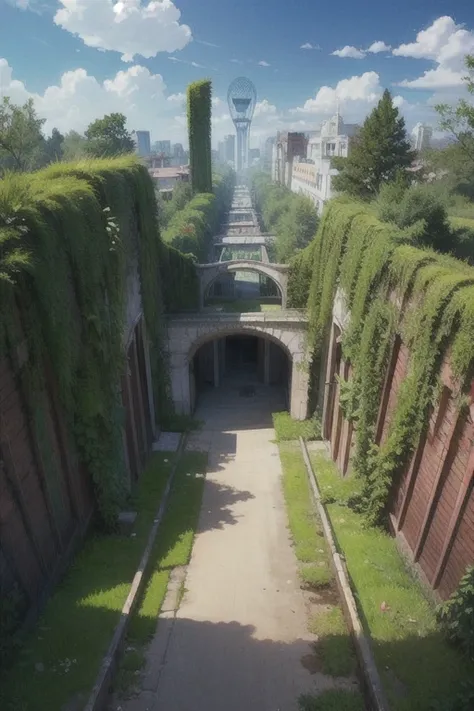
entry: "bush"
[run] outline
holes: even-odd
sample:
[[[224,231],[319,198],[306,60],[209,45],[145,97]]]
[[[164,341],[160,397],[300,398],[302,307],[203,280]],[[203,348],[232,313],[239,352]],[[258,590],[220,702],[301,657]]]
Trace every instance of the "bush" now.
[[[449,600],[438,607],[438,618],[446,633],[449,639],[460,647],[463,652],[470,658],[474,660],[474,566],[467,569],[465,574],[461,580],[458,588],[453,594]]]
[[[404,187],[403,183],[396,182],[382,186],[376,202],[377,215],[382,221],[394,223],[407,234],[416,246],[426,246],[445,253],[456,253],[456,238],[450,226],[445,202],[436,188],[429,185],[414,185],[408,188]]]

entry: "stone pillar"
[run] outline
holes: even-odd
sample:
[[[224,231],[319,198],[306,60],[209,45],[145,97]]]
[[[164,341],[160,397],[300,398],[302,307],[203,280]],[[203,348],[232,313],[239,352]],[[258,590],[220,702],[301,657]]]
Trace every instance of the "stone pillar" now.
[[[189,365],[185,354],[175,353],[170,360],[170,373],[172,401],[175,409],[178,414],[183,414],[187,415],[191,414],[191,401],[190,382]]]
[[[303,420],[307,418],[308,412],[308,397],[309,377],[307,365],[304,359],[304,353],[293,355],[291,370],[290,416],[298,420]]]
[[[213,342],[213,359],[214,381],[214,387],[219,387],[220,383],[219,357],[219,340],[215,339]]]
[[[263,339],[264,347],[264,385],[270,385],[270,341],[266,338]]]

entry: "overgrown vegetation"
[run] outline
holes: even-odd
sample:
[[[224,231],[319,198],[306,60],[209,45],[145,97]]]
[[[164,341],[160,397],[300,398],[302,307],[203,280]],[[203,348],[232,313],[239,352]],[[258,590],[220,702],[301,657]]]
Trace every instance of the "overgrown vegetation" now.
[[[336,690],[331,689],[323,692],[317,696],[313,695],[302,695],[298,701],[300,711],[364,711],[366,707],[362,695],[356,691]]]
[[[222,175],[216,176],[214,192],[197,194],[180,210],[176,211],[163,234],[164,242],[174,247],[182,253],[192,255],[200,262],[204,263],[208,261],[209,253],[215,235],[217,231],[224,212],[228,209],[232,194],[235,177],[234,171],[228,170]]]
[[[294,193],[286,187],[275,184],[266,173],[255,173],[252,179],[252,186],[256,208],[260,214],[263,231],[277,235],[275,245],[271,247],[275,252],[275,258],[277,262],[286,263],[300,250],[304,249],[310,242],[314,238],[318,224],[318,215],[315,207],[308,197]]]
[[[0,681],[0,706],[3,711],[40,711],[63,708],[82,694],[83,707],[98,672],[101,660],[109,645],[141,556],[175,458],[173,453],[156,453],[144,473],[129,508],[138,513],[132,537],[91,533],[67,574],[50,599],[34,631],[24,639],[18,658],[10,668],[2,670]],[[187,529],[175,527],[172,534],[168,522],[166,540],[169,551],[179,544],[179,535]]]
[[[169,277],[186,275],[188,285],[195,285],[190,264],[177,253],[169,253],[159,238],[153,185],[145,168],[133,156],[114,160],[100,160],[71,164],[57,164],[35,174],[12,175],[0,182],[0,298],[2,305],[0,320],[0,355],[9,355],[17,365],[16,351],[17,345],[27,338],[27,355],[18,372],[25,399],[34,422],[45,397],[45,371],[50,367],[58,386],[58,394],[68,432],[72,435],[80,460],[92,476],[100,518],[107,527],[113,525],[125,493],[125,469],[123,460],[120,382],[125,366],[123,338],[129,269],[138,268],[151,357],[152,375],[158,418],[168,409],[166,366],[162,352],[163,301],[172,307],[190,302],[192,291],[183,295],[183,285]],[[166,297],[160,277],[160,266],[167,266]]]
[[[321,439],[321,422],[315,414],[312,418],[305,420],[294,420],[287,411],[281,411],[283,412],[273,413],[273,425],[279,442],[296,440],[300,437],[306,440],[317,440]]]
[[[302,588],[309,590],[322,596],[322,604],[318,605],[309,622],[309,630],[318,637],[314,645],[314,653],[322,672],[335,677],[349,676],[355,671],[355,659],[351,641],[341,610],[337,602],[337,593],[329,560],[329,556],[320,521],[313,506],[305,465],[299,445],[295,443],[282,443],[279,448],[283,471],[283,488],[286,504],[290,530],[292,537],[296,556],[299,562],[299,574]]]
[[[322,453],[313,453],[311,457],[321,493],[329,514],[338,545],[344,557],[364,624],[372,637],[375,659],[392,711],[469,711],[470,705],[464,705],[463,698],[467,699],[468,690],[462,692],[462,683],[470,681],[474,670],[472,664],[448,643],[437,624],[435,610],[423,594],[417,580],[407,571],[394,539],[382,530],[366,526],[365,517],[353,509],[352,503],[359,493],[362,481],[356,477],[340,477],[335,464]]]
[[[467,570],[460,582],[458,588],[453,594],[450,599],[441,605],[438,610],[438,619],[445,630],[449,639],[460,647],[460,648],[470,659],[474,661],[474,566],[470,566]]]
[[[470,343],[474,320],[474,270],[450,257],[414,247],[406,233],[379,221],[368,208],[347,198],[340,198],[328,204],[313,246],[301,254],[300,269],[292,271],[292,294],[308,294],[309,338],[313,361],[313,373],[317,373],[323,348],[328,339],[333,304],[338,287],[351,314],[350,324],[343,336],[343,356],[353,367],[352,382],[347,385],[351,416],[356,425],[356,451],[354,469],[364,482],[360,505],[370,523],[383,524],[386,518],[389,495],[419,438],[437,394],[438,374],[441,361],[449,347],[459,398],[465,391],[473,374],[474,356]],[[375,423],[390,350],[398,333],[410,352],[408,370],[400,388],[387,435],[380,446],[376,440]],[[403,309],[390,305],[403,302]]]
[[[212,92],[210,80],[200,80],[189,85],[187,89],[187,110],[191,176],[193,193],[212,193],[211,128],[212,105],[211,104]]]

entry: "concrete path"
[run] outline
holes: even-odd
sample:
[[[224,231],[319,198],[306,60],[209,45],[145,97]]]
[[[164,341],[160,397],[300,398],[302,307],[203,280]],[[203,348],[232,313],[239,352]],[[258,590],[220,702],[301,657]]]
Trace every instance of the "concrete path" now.
[[[298,694],[332,687],[331,679],[307,670],[313,636],[308,633],[305,601],[298,582],[296,561],[287,530],[287,519],[281,487],[281,468],[270,413],[283,407],[281,390],[259,387],[255,396],[242,397],[238,387],[210,391],[196,416],[206,423],[201,431],[191,436],[188,448],[208,450],[209,464],[198,530],[186,579],[186,592],[175,619],[160,620],[148,661],[150,683],[138,699],[123,706],[131,711],[296,711]]]

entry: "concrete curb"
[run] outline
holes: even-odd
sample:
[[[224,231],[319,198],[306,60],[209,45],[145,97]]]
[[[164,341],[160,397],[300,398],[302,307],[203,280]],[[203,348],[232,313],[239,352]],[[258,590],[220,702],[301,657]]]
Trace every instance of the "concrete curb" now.
[[[178,464],[186,441],[186,434],[183,434],[177,452],[176,460],[173,466],[164,490],[159,507],[137,570],[132,581],[129,593],[122,609],[120,618],[116,626],[110,645],[103,659],[95,683],[83,711],[101,711],[105,704],[109,695],[110,685],[115,672],[119,655],[127,630],[130,619],[146,580],[146,573],[151,553],[166,507]]]
[[[337,585],[343,605],[346,618],[352,634],[359,663],[371,708],[375,711],[390,711],[381,680],[376,665],[372,650],[370,638],[366,635],[359,616],[356,603],[343,562],[336,546],[330,521],[321,497],[316,478],[304,440],[300,436],[299,440],[315,504],[320,517],[325,538],[330,551],[332,566],[335,572]]]

